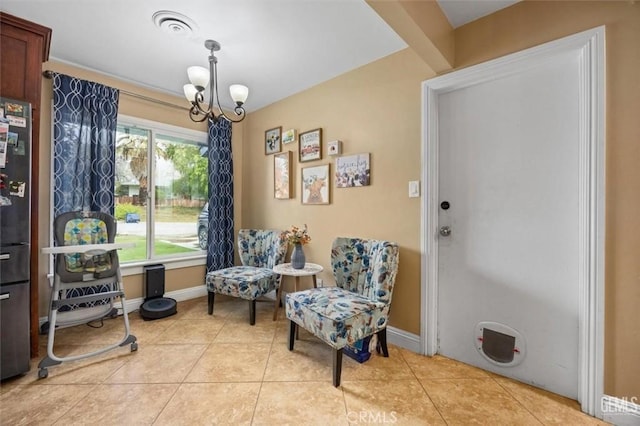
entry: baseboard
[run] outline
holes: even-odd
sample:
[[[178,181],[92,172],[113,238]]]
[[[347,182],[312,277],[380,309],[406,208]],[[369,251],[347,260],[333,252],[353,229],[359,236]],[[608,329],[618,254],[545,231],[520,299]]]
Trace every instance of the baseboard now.
[[[413,334],[397,328],[391,326],[387,326],[387,339],[388,343],[398,346],[416,353],[421,353],[420,336]]]
[[[618,426],[635,426],[640,425],[640,397],[620,398],[607,395],[604,395],[601,402],[601,407],[603,415],[603,420]]]
[[[179,302],[196,298],[202,297],[207,295],[207,290],[206,285],[198,285],[198,286],[168,292],[164,293],[164,297],[172,298]],[[125,308],[128,313],[138,310],[140,306],[144,303],[144,298],[140,297],[141,298],[129,299],[125,299]],[[48,317],[39,317],[39,324],[40,326],[48,321]],[[122,310],[117,302],[116,307],[118,307],[118,314],[122,314]]]

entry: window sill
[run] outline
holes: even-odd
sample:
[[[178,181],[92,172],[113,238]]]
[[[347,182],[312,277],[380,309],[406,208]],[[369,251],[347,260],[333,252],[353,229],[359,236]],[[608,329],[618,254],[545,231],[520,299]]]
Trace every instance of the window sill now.
[[[206,254],[196,256],[192,256],[187,258],[179,258],[157,259],[138,262],[133,262],[120,265],[122,276],[140,275],[144,273],[144,266],[161,264],[165,265],[165,270],[184,268],[205,265],[206,263]]]

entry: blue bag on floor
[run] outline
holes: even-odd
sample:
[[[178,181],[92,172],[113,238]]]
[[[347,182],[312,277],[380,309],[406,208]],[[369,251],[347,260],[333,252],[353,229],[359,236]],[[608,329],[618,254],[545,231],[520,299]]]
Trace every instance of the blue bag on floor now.
[[[348,345],[343,348],[343,353],[360,363],[367,361],[371,357],[370,347],[370,343],[373,336],[369,336],[356,342],[352,345]]]

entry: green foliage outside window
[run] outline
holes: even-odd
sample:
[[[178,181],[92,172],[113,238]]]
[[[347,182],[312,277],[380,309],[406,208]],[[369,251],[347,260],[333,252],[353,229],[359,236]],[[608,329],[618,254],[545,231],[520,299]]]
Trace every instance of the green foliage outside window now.
[[[208,159],[200,154],[200,147],[195,145],[177,144],[168,144],[163,148],[165,158],[171,160],[175,169],[179,172],[181,177],[173,181],[173,189],[174,195],[190,198],[197,196],[205,198],[207,193],[208,171]]]
[[[115,209],[115,216],[116,220],[120,221],[124,221],[126,217],[126,214],[130,213],[134,213],[139,215],[141,220],[144,221],[145,212],[144,208],[140,206],[136,206],[132,204],[122,203],[124,204],[116,204]]]

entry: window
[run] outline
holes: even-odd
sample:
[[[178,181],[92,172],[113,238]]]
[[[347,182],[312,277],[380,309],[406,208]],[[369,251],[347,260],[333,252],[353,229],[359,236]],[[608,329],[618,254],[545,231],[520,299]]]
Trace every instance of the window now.
[[[206,223],[201,216],[207,200],[208,160],[206,154],[206,133],[193,131],[135,118],[119,116],[116,137],[115,213],[118,224],[116,242],[134,242],[136,247],[120,250],[119,255],[121,263],[143,263],[149,260],[162,260],[198,256],[202,256],[206,247],[206,229],[202,230]]]

